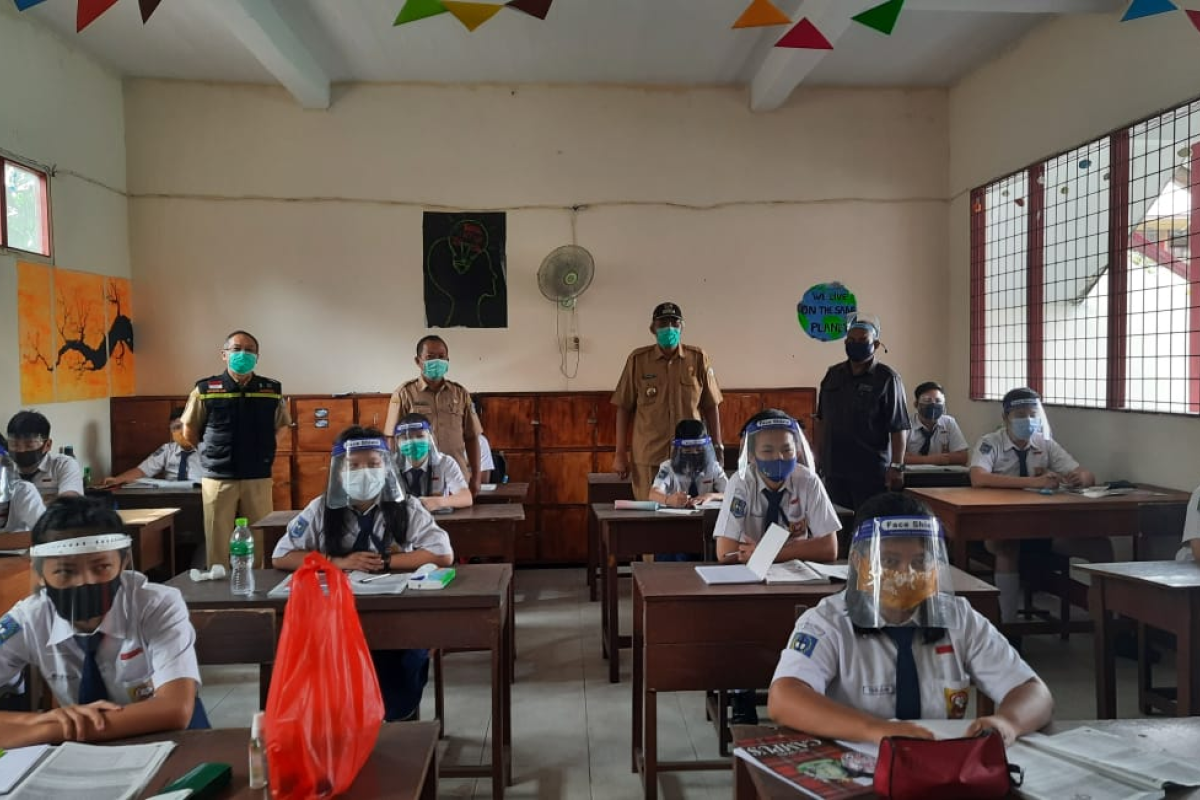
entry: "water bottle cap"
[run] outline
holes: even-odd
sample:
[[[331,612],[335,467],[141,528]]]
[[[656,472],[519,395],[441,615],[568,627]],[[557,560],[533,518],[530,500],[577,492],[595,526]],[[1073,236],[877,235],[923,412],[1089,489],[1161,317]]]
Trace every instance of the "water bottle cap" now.
[[[248,518],[240,517],[235,519],[235,525],[238,527],[248,527]]]

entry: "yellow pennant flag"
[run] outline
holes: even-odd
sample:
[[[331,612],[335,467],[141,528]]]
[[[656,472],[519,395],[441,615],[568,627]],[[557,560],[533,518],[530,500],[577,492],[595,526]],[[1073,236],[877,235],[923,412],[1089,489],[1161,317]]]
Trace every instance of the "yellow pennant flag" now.
[[[443,4],[449,12],[455,16],[469,31],[473,31],[490,19],[501,9],[503,5],[469,2],[462,2],[458,0],[443,0]]]

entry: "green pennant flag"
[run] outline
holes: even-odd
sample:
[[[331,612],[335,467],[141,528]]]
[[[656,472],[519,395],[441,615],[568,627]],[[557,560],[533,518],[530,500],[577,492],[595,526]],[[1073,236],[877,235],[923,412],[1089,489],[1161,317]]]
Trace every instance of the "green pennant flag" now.
[[[445,13],[449,11],[440,0],[407,0],[392,26],[396,26]]]
[[[853,17],[853,21],[887,35],[891,35],[902,11],[905,0],[890,0],[878,6],[873,7]]]

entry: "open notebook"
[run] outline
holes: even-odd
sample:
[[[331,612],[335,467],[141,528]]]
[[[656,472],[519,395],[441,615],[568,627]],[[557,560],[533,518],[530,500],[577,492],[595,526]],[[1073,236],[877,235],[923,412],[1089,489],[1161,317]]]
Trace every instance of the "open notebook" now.
[[[789,532],[777,524],[771,524],[747,564],[696,566],[695,570],[707,584],[740,584],[761,583],[765,581],[768,571],[790,536]]]

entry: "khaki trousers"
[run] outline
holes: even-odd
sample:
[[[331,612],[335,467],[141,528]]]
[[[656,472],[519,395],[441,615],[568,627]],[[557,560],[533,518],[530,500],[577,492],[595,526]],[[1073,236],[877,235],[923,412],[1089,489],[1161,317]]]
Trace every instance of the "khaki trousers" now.
[[[202,499],[206,545],[207,563],[209,568],[218,563],[229,567],[229,540],[234,529],[236,517],[246,517],[251,525],[273,511],[272,478],[241,480],[216,479],[205,477],[202,481]],[[264,564],[263,541],[260,531],[254,529],[255,549],[254,565],[260,569]]]

